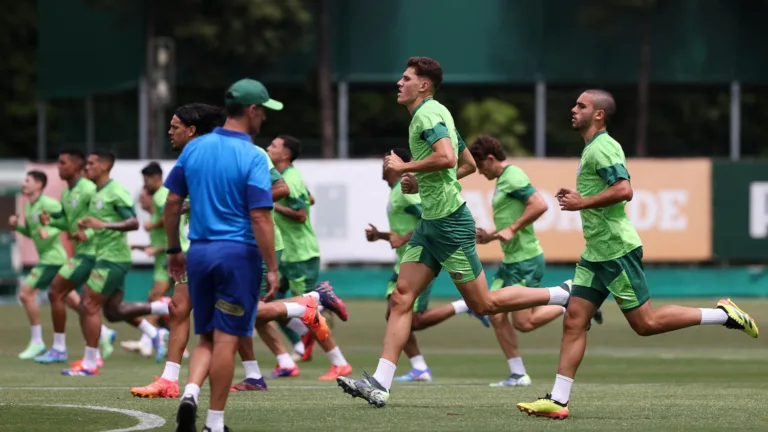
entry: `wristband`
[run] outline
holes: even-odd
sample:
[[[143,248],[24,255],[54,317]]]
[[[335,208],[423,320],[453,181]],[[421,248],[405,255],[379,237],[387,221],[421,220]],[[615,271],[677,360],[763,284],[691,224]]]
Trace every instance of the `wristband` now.
[[[169,254],[176,254],[182,252],[182,251],[181,247],[171,247],[166,249],[166,253]]]

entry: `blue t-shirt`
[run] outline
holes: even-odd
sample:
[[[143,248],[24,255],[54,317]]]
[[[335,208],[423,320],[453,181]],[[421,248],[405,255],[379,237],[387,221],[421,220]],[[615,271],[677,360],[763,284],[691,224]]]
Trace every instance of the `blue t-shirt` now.
[[[234,241],[256,245],[251,225],[250,210],[260,208],[271,209],[273,205],[271,193],[271,183],[267,157],[252,144],[250,136],[244,133],[217,127],[213,132],[194,139],[186,145],[164,184],[170,191],[184,198],[189,196],[191,202],[189,239],[193,242],[197,240],[210,241]]]

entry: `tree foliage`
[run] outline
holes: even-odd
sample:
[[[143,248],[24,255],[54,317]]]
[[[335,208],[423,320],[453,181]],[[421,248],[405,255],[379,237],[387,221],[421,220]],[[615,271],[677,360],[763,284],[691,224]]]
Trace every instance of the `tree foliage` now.
[[[494,98],[487,98],[476,102],[470,102],[463,106],[460,116],[460,122],[464,140],[468,146],[481,134],[491,135],[499,140],[507,153],[514,157],[526,156],[530,154],[521,143],[520,138],[528,130],[525,124],[520,118],[520,113],[517,107],[507,102]]]

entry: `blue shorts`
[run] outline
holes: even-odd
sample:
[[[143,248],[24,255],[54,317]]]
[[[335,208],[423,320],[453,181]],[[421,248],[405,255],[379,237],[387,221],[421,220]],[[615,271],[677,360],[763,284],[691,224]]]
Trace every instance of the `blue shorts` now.
[[[187,254],[187,272],[190,296],[192,302],[195,330],[195,334],[205,334],[217,330],[236,336],[252,336],[254,327],[260,291],[260,284],[262,276],[262,257],[257,247],[238,242],[226,241],[193,241]]]

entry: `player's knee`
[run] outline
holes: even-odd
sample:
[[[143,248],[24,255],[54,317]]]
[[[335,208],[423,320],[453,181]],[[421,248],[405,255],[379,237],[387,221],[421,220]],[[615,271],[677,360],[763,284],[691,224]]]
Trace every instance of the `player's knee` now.
[[[27,287],[25,287],[19,291],[18,298],[21,302],[25,303],[28,302],[33,299],[33,295],[34,291],[31,289]]]
[[[635,331],[637,335],[642,336],[651,336],[659,333],[659,331],[657,323],[651,319],[642,319],[638,320],[634,320],[630,321],[631,328]]]
[[[421,313],[414,313],[412,317],[412,321],[411,330],[413,331],[417,331],[422,330],[427,327],[426,326]]]
[[[479,315],[486,315],[486,316],[495,314],[496,309],[490,297],[491,296],[485,296],[481,297],[473,297],[465,298],[465,302],[471,311]]]
[[[505,322],[507,318],[505,313],[496,313],[498,314],[493,314],[488,316],[489,320],[494,328],[498,328],[504,325]]]
[[[402,314],[412,310],[416,297],[410,288],[405,283],[401,284],[399,281],[397,287],[390,299],[390,312],[395,311]]]
[[[123,320],[123,314],[119,310],[119,308],[112,306],[107,306],[104,310],[104,317],[111,323],[118,322]]]
[[[171,320],[174,321],[184,320],[188,317],[191,312],[190,305],[188,301],[177,298],[174,296],[171,300],[169,307],[169,315]]]
[[[513,320],[513,326],[517,332],[527,333],[532,331],[536,328],[530,320]]]
[[[583,318],[587,315],[582,312],[583,311],[578,310],[570,305],[565,314],[563,321],[563,328],[564,332],[577,332],[586,331],[587,326],[591,317]]]

